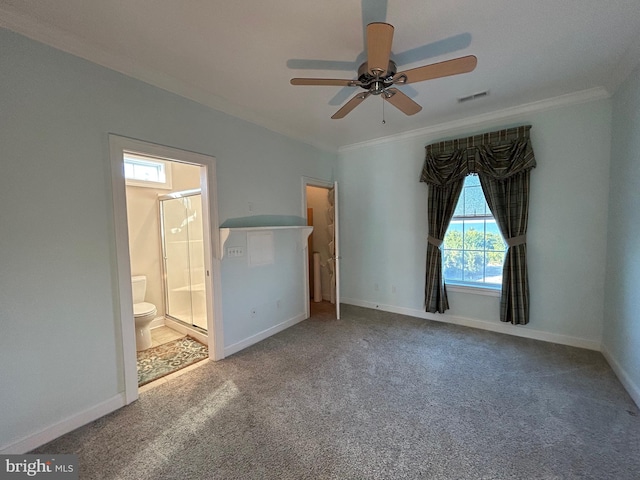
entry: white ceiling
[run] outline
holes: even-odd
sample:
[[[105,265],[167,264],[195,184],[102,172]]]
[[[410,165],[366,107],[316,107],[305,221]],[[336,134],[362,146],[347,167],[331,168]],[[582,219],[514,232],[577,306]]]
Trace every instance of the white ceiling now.
[[[205,0],[0,0],[0,25],[137,78],[282,133],[331,150],[344,146],[602,86],[611,93],[636,64],[640,53],[640,0],[239,0],[235,1]],[[386,125],[382,125],[382,100],[372,96],[342,120],[331,120],[331,115],[360,89],[355,88],[338,103],[341,87],[290,86],[291,77],[356,78],[356,67],[349,71],[317,69],[319,62],[310,62],[316,69],[291,68],[303,60],[322,60],[336,68],[341,61],[354,64],[363,50],[363,21],[385,21],[394,25],[393,55],[401,70],[471,54],[478,56],[478,66],[474,72],[400,87],[424,108],[421,112],[409,118],[387,103],[385,107]],[[490,89],[490,96],[459,105],[456,98]]]

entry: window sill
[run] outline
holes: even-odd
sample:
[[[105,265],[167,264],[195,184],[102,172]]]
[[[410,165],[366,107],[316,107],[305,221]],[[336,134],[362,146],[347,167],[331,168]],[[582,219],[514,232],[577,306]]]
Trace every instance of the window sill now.
[[[147,188],[151,188],[163,190],[170,190],[173,188],[169,182],[158,182],[146,181],[130,179],[125,179],[126,186]]]
[[[468,293],[472,294],[499,297],[501,296],[501,288],[499,287],[494,288],[490,287],[473,286],[464,284],[446,283],[447,290],[451,292],[462,293]]]

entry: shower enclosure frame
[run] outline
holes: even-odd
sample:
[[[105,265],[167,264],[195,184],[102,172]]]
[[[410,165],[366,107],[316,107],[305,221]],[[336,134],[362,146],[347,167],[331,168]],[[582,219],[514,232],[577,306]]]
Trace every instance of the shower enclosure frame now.
[[[194,304],[193,297],[194,293],[192,281],[192,261],[191,249],[192,245],[198,242],[202,243],[203,266],[203,282],[206,282],[206,269],[204,259],[206,258],[204,240],[205,238],[204,223],[201,224],[201,239],[193,240],[189,237],[190,230],[187,222],[187,238],[186,242],[187,250],[186,254],[188,264],[190,289],[184,291],[189,291],[191,314],[191,324],[170,311],[170,305],[175,302],[171,299],[169,283],[169,275],[167,245],[168,242],[165,221],[166,221],[165,208],[164,202],[179,199],[189,198],[199,195],[202,203],[202,190],[198,188],[163,194],[158,196],[158,209],[160,233],[160,240],[162,276],[162,285],[165,308],[163,312],[166,320],[178,322],[178,325],[172,324],[173,328],[182,325],[190,333],[202,340],[208,333],[208,329],[200,326],[194,323]],[[205,295],[203,299],[205,312],[204,313],[205,326],[207,324],[208,308]]]

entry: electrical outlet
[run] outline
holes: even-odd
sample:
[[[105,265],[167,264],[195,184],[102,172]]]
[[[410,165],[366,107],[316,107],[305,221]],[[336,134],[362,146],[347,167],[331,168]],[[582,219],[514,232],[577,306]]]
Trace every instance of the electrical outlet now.
[[[244,256],[244,248],[240,246],[233,246],[227,248],[227,256],[230,257],[240,257]]]

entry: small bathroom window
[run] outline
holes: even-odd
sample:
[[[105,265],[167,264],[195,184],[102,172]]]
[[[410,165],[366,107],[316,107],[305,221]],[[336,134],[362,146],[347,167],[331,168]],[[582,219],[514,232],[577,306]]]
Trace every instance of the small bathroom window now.
[[[124,172],[127,185],[133,186],[171,189],[171,163],[161,159],[128,152],[124,152]]]

